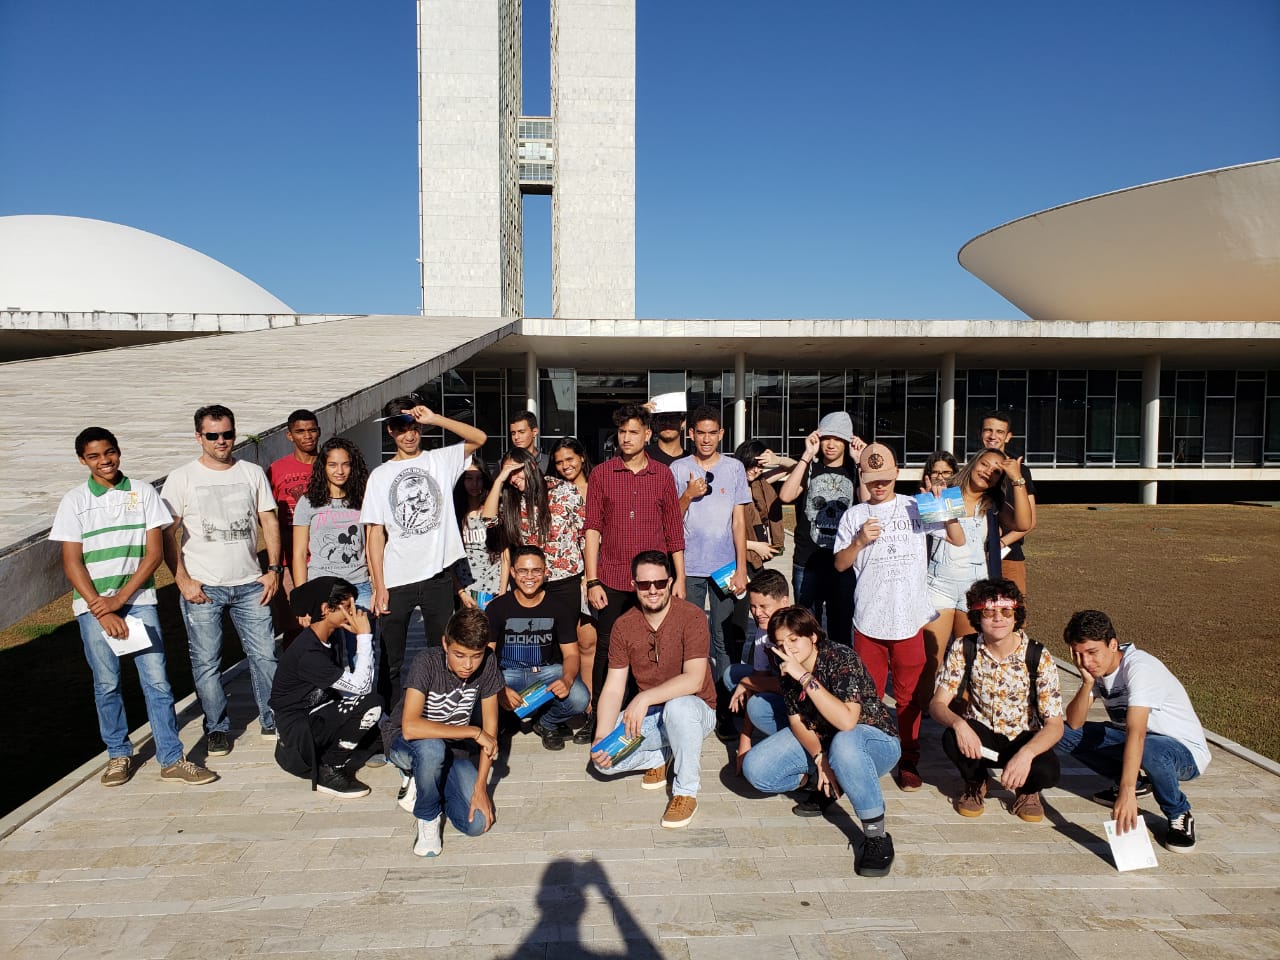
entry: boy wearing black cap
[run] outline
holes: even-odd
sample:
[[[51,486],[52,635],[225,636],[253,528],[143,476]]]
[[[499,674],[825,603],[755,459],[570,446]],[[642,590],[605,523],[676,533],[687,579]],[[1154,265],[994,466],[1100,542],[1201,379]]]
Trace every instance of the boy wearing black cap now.
[[[368,614],[355,606],[356,588],[347,581],[336,577],[319,577],[296,588],[290,598],[295,615],[310,622],[280,657],[269,702],[276,717],[279,736],[274,757],[285,771],[311,780],[314,790],[343,798],[356,798],[368,795],[371,789],[348,773],[354,751],[374,744],[382,711],[382,699],[373,691],[374,665],[371,628]],[[344,629],[356,635],[355,663],[347,668],[343,642],[333,634]]]

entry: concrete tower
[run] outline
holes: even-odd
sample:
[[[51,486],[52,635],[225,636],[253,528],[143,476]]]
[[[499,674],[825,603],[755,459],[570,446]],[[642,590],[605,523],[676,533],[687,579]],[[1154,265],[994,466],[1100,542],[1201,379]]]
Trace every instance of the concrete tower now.
[[[521,117],[521,0],[418,0],[421,278],[424,316],[515,317],[523,314],[522,193],[552,193],[553,316],[572,318],[633,318],[635,310],[635,0],[551,0],[551,118]]]

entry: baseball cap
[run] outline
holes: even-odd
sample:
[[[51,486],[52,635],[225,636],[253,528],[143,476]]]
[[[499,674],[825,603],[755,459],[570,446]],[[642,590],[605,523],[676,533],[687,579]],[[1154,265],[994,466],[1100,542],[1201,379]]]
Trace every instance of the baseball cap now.
[[[898,476],[898,469],[894,455],[891,449],[880,443],[871,443],[863,450],[859,462],[860,476],[863,482],[870,482],[886,480],[896,480]]]

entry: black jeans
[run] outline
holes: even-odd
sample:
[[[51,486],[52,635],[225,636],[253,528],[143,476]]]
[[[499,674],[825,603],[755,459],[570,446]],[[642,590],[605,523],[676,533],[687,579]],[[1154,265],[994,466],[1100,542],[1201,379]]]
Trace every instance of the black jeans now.
[[[821,623],[825,612],[827,635],[832,641],[851,648],[853,644],[852,630],[854,606],[855,575],[851,569],[843,572],[835,571],[833,551],[815,548],[804,563],[793,565],[793,586],[795,603],[808,609]]]
[[[453,611],[454,590],[450,571],[445,570],[429,579],[389,588],[389,612],[379,620],[382,653],[379,666],[378,690],[392,711],[398,705],[402,691],[401,678],[407,640],[408,625],[415,607],[422,610],[427,646],[439,644]]]
[[[375,692],[362,697],[330,701],[307,716],[319,764],[337,768],[343,767],[351,758],[354,750],[370,746],[379,735],[378,722],[382,714],[382,700]]]
[[[965,781],[974,782],[986,780],[990,766],[1001,767],[1038,732],[1030,729],[1011,739],[995,732],[975,720],[966,720],[970,727],[978,736],[982,745],[995,751],[999,757],[998,761],[990,761],[982,757],[975,760],[964,756],[959,749],[955,731],[949,727],[944,730],[942,742],[944,751],[956,766]],[[1056,786],[1060,779],[1060,764],[1054,750],[1051,748],[1033,759],[1026,781],[1016,792],[1020,794],[1030,794]]]
[[[608,599],[605,607],[597,612],[597,641],[593,672],[592,709],[594,713],[608,670],[610,636],[614,625],[621,615],[636,605],[636,594],[630,591],[618,591],[602,584]]]

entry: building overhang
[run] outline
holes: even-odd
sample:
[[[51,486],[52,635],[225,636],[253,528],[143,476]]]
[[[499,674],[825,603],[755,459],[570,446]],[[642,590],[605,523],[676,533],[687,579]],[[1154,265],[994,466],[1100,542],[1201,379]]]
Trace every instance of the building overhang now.
[[[1025,320],[580,320],[524,318],[514,333],[475,355],[469,366],[521,366],[531,350],[541,367],[617,370],[668,369],[732,369],[738,353],[744,354],[747,366],[759,369],[802,365],[809,368],[844,367],[931,367],[951,353],[960,368],[1037,367],[1112,368],[1137,364],[1143,356],[1160,355],[1166,367],[1225,368],[1244,365],[1259,367],[1280,362],[1280,322],[1243,323],[1089,322],[1044,322]]]

